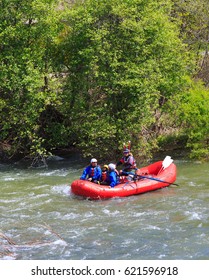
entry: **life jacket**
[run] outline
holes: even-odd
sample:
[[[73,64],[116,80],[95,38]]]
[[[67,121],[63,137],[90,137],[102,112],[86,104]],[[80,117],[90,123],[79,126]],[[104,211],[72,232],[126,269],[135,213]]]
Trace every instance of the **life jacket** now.
[[[95,173],[95,168],[97,167],[92,168],[94,167],[91,167],[89,175],[89,178],[93,178]]]
[[[102,175],[101,180],[103,182],[107,180],[107,171],[102,171]]]
[[[126,157],[125,155],[121,160],[121,161],[124,165],[125,169],[127,167],[129,167],[129,169],[135,169],[136,167],[136,162],[132,154],[130,154]]]
[[[97,180],[101,180],[101,170],[99,166],[94,167],[90,166],[89,169],[88,174],[88,178],[92,178]]]

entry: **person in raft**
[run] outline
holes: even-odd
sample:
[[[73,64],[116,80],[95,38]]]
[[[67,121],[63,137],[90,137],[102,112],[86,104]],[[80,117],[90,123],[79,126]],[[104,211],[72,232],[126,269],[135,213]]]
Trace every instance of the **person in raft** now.
[[[123,155],[124,155],[119,161],[116,165],[117,166],[118,166],[123,164],[124,168],[119,172],[120,176],[127,176],[131,174],[131,175],[135,175],[135,172],[137,168],[136,166],[136,162],[132,154],[128,148],[125,148],[123,151]]]
[[[108,185],[112,188],[116,186],[119,182],[118,170],[117,172],[116,167],[116,165],[112,163],[111,162],[108,166],[108,170],[107,177],[106,181]]]
[[[100,184],[105,185],[107,184],[107,179],[108,169],[108,165],[104,165],[102,168],[102,171],[101,180]]]
[[[90,162],[90,165],[85,168],[83,172],[81,177],[79,178],[82,180],[86,180],[96,183],[98,183],[101,179],[102,172],[100,166],[97,165],[97,160],[94,158],[92,158]]]

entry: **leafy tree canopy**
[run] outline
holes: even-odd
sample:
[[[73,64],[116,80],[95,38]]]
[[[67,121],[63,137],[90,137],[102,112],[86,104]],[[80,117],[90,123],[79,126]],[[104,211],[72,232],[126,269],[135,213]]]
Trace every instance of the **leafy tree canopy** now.
[[[207,12],[208,0],[192,0],[81,0],[74,1],[44,0],[1,0],[0,7],[0,144],[10,155],[20,153],[24,155],[46,155],[50,150],[75,146],[87,156],[94,156],[114,159],[115,155],[122,149],[123,143],[131,140],[134,154],[141,159],[148,159],[161,144],[160,139],[164,138],[184,136],[193,156],[208,158],[208,132],[206,123],[208,122],[208,91],[202,83],[195,80],[195,75],[208,84],[207,65],[209,64],[207,47],[208,35],[208,16]],[[199,9],[195,15],[195,7]]]
[[[137,0],[133,1],[111,0],[102,1],[87,0],[83,3],[79,3],[69,11],[68,22],[70,31],[63,46],[65,53],[63,60],[64,64],[70,71],[66,93],[70,106],[71,113],[75,115],[74,122],[82,120],[78,128],[80,132],[79,145],[92,153],[93,147],[101,151],[101,147],[113,147],[117,150],[124,141],[131,140],[139,155],[147,155],[152,148],[156,145],[154,125],[156,121],[156,114],[157,110],[163,111],[163,104],[174,95],[181,91],[184,85],[188,64],[186,48],[180,39],[177,27],[170,19],[171,1],[149,1]]]

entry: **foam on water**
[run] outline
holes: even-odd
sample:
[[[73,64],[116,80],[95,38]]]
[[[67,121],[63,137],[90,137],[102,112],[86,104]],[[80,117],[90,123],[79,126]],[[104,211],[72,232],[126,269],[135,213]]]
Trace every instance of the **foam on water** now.
[[[16,179],[13,177],[6,177],[2,179],[5,181],[14,181]]]
[[[120,215],[121,212],[118,210],[116,210],[112,212],[110,210],[106,209],[105,210],[104,208],[103,213],[109,216],[115,217],[119,215]]]
[[[92,201],[75,197],[71,194],[70,184],[74,179],[79,178],[83,168],[75,168],[74,164],[45,170],[35,169],[20,169],[4,168],[0,173],[1,191],[0,206],[1,216],[0,227],[2,232],[15,241],[16,246],[8,245],[5,240],[0,240],[8,248],[10,255],[1,256],[1,259],[137,259],[194,259],[209,258],[209,243],[209,214],[208,210],[209,192],[208,165],[197,164],[196,166],[190,162],[183,162],[179,161],[177,182],[180,186],[176,189],[172,187],[138,196],[112,199],[104,201]],[[57,164],[64,164],[62,160],[56,160]]]
[[[57,185],[52,187],[52,192],[59,194],[65,194],[63,195],[69,194],[70,190],[70,189],[69,185]]]
[[[202,220],[202,215],[199,214],[195,212],[186,211],[185,214],[188,218],[190,220]]]

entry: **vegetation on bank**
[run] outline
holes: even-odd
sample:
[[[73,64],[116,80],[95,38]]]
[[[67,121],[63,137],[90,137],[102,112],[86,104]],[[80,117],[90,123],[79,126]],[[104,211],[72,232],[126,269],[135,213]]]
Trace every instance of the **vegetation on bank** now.
[[[15,0],[1,0],[0,8],[0,143],[4,156],[11,157],[18,155],[35,157],[39,155],[44,156],[55,149],[77,148],[87,156],[92,156],[113,158],[122,148],[124,142],[131,140],[134,154],[141,159],[150,159],[154,152],[165,149],[165,145],[173,146],[178,145],[189,148],[191,157],[202,159],[209,159],[209,95],[207,74],[208,58],[208,39],[209,17],[207,13],[209,6],[208,0],[189,1],[171,0],[92,0],[78,1],[40,0],[23,1]]]

